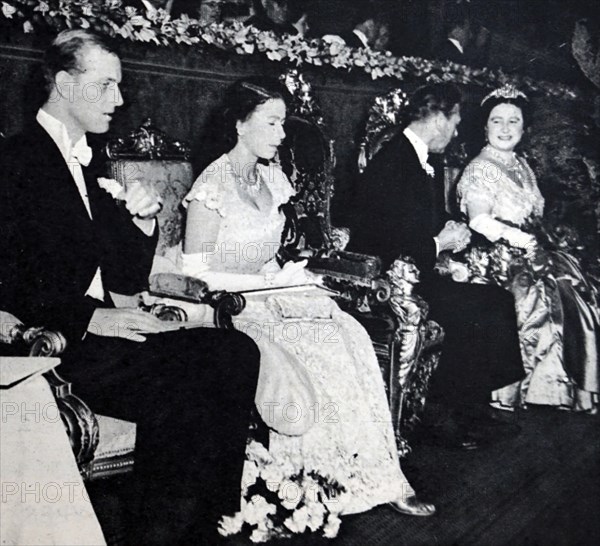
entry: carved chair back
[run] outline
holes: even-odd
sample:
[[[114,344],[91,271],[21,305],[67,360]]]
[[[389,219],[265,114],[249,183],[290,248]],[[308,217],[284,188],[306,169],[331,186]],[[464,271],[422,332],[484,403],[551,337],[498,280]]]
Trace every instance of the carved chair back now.
[[[126,137],[112,140],[107,144],[106,151],[109,161],[111,176],[125,187],[138,181],[154,186],[161,196],[164,205],[157,217],[160,231],[156,254],[160,256],[167,256],[169,250],[175,247],[182,241],[184,229],[184,212],[180,204],[194,182],[190,156],[190,147],[185,143],[172,139],[152,125],[151,119],[146,119],[141,126]]]
[[[288,106],[288,116],[285,127],[286,137],[278,154],[282,168],[296,189],[296,194],[285,211],[288,219],[283,239],[284,246],[291,254],[301,250],[317,253],[336,248],[339,244],[340,233],[331,225],[330,206],[334,190],[334,179],[332,174],[335,163],[332,140],[327,137],[319,107],[314,98],[311,86],[297,70],[288,70],[280,78],[290,92],[292,102]]]
[[[358,170],[362,173],[371,159],[376,155],[383,145],[394,137],[401,129],[404,122],[402,112],[408,102],[408,96],[399,88],[395,88],[385,94],[376,97],[370,109],[365,128],[365,132],[360,144],[358,162]]]

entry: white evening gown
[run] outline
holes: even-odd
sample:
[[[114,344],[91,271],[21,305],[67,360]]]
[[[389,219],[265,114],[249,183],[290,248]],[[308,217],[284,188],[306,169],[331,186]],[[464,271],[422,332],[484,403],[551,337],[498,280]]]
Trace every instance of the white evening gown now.
[[[279,483],[303,470],[305,474],[313,472],[342,486],[345,491],[335,497],[335,512],[345,514],[363,512],[383,503],[414,494],[401,470],[383,381],[371,340],[362,326],[326,295],[278,295],[247,298],[247,306],[235,322],[236,328],[253,337],[261,351],[261,366],[299,368],[299,375],[308,380],[312,388],[310,407],[288,407],[288,420],[298,419],[298,411],[309,417],[309,428],[300,435],[291,436],[277,431],[281,407],[274,407],[275,420],[271,422],[263,407],[261,414],[266,422],[271,425],[268,451],[275,480]],[[259,166],[259,175],[274,197],[270,212],[259,211],[241,199],[236,187],[237,181],[226,154],[222,155],[202,173],[185,199],[184,205],[195,199],[218,213],[220,221],[217,241],[205,253],[206,271],[211,275],[220,273],[259,274],[279,269],[273,257],[280,243],[285,218],[278,208],[295,194],[290,182],[277,165]],[[242,485],[251,484],[261,470],[256,455],[249,452]]]

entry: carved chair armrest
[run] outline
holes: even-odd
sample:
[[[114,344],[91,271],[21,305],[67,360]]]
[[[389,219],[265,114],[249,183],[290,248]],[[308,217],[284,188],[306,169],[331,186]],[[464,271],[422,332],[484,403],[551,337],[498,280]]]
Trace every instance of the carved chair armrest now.
[[[96,417],[89,407],[71,391],[71,384],[64,379],[53,369],[43,374],[55,397],[58,409],[67,432],[72,449],[82,475],[86,478],[99,441],[99,427]],[[66,340],[62,334],[42,327],[27,327],[21,324],[14,327],[9,335],[11,343],[24,345],[24,351],[33,357],[53,357],[60,356],[65,349],[67,344]]]
[[[223,291],[210,291],[207,284],[199,279],[175,273],[158,273],[150,277],[149,284],[149,291],[151,295],[171,298],[193,303],[202,303],[210,305],[214,310],[214,323],[217,328],[233,329],[232,317],[242,312],[246,304],[245,298],[239,293]],[[176,320],[183,321],[188,320],[185,311],[175,306],[166,306],[162,304],[156,304],[148,310],[163,320]]]
[[[331,250],[308,259],[308,268],[314,272],[331,278],[350,282],[363,286],[371,286],[374,280],[380,275],[381,269],[381,260],[377,257],[364,254],[350,252],[342,250]]]

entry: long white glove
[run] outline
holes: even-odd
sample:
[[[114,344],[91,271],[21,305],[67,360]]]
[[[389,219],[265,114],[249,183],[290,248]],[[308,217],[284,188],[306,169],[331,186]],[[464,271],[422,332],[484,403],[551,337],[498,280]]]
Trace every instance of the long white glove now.
[[[469,224],[470,228],[485,236],[490,241],[495,242],[501,238],[505,240],[512,246],[526,250],[531,248],[536,242],[535,237],[519,229],[507,225],[502,222],[495,219],[488,214],[480,214],[472,219]]]
[[[181,271],[186,275],[201,279],[206,282],[211,290],[241,291],[264,288],[271,286],[283,286],[315,282],[316,278],[309,275],[305,270],[307,260],[286,263],[282,269],[275,264],[269,268],[272,272],[268,272],[264,275],[260,274],[243,274],[211,271],[208,265],[210,260],[215,258],[205,253],[195,253],[191,254],[181,253]]]
[[[262,288],[265,286],[265,279],[263,275],[231,273],[211,271],[208,265],[210,261],[213,257],[209,254],[205,253],[196,253],[190,254],[182,253],[180,266],[183,274],[200,279],[207,283],[211,290],[241,291]]]

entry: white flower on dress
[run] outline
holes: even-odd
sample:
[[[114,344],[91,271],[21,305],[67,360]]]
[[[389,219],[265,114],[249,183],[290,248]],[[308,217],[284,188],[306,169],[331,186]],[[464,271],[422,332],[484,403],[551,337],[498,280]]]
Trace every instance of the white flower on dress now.
[[[319,529],[323,525],[326,512],[325,506],[319,502],[314,502],[308,501],[306,505],[309,515],[309,520],[307,525],[313,532]]]
[[[281,505],[286,509],[291,510],[295,509],[303,498],[303,492],[301,486],[297,483],[293,481],[285,481],[279,489],[278,496],[281,501]]]
[[[256,463],[258,467],[264,466],[273,462],[273,457],[269,451],[260,443],[254,440],[252,440],[249,444],[246,449],[246,455],[248,460],[252,461]]]
[[[469,278],[469,270],[467,266],[462,263],[449,260],[448,264],[448,268],[451,274],[452,279],[456,282],[467,282]]]
[[[278,490],[282,483],[285,478],[282,468],[274,464],[270,464],[260,469],[260,476],[265,482],[270,490],[274,492]]]
[[[7,2],[2,2],[2,7],[1,9],[4,16],[8,19],[12,18],[12,16],[16,13],[17,9],[11,5],[6,3]]]
[[[303,507],[295,511],[292,516],[287,518],[284,522],[285,527],[287,527],[292,532],[300,534],[304,532],[309,522],[310,517],[308,509],[305,505]]]
[[[234,516],[222,516],[219,522],[218,532],[223,536],[227,536],[239,533],[241,530],[244,523],[244,519],[241,512],[237,512]]]
[[[276,513],[276,507],[272,504],[268,503],[265,498],[259,495],[253,495],[249,502],[243,503],[242,509],[243,519],[251,525],[263,525],[266,520],[268,515],[272,515]]]
[[[242,491],[245,494],[251,486],[255,484],[257,479],[260,474],[257,464],[253,461],[246,460],[244,464],[243,476]]]
[[[114,179],[110,179],[102,177],[99,177],[97,180],[99,187],[107,192],[116,200],[122,200],[125,192],[123,186],[118,182]]]
[[[260,526],[253,530],[249,538],[252,542],[257,543],[263,543],[268,541],[271,537],[271,533],[268,527]]]
[[[335,538],[338,534],[341,523],[341,519],[335,515],[330,514],[325,525],[323,529],[323,536],[326,538]]]

